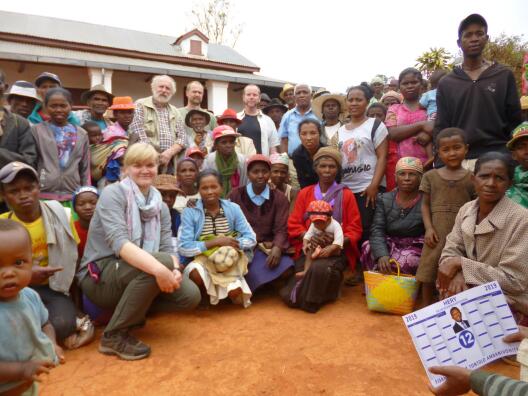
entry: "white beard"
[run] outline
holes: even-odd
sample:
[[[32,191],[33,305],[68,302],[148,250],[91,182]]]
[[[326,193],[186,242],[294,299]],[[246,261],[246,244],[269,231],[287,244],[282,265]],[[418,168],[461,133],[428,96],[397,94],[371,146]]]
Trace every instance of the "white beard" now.
[[[167,104],[170,100],[172,97],[172,95],[167,97],[161,96],[162,95],[153,94],[153,100],[158,103],[161,104]]]

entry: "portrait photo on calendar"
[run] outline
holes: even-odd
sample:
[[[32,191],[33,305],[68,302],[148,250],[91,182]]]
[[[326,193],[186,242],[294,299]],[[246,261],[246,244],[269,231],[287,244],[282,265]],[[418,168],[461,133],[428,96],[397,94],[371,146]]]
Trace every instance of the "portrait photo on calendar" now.
[[[454,333],[458,333],[470,327],[469,321],[463,319],[462,313],[460,309],[457,307],[452,307],[449,312],[451,316],[454,321],[453,328],[452,326]]]

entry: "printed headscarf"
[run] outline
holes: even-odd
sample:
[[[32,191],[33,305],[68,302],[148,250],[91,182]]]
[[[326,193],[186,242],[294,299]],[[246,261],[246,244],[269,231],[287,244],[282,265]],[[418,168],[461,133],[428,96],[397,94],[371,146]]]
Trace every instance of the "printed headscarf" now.
[[[396,167],[396,174],[397,174],[401,171],[405,170],[409,170],[418,172],[419,174],[423,174],[423,166],[421,160],[415,157],[403,157],[397,162]]]

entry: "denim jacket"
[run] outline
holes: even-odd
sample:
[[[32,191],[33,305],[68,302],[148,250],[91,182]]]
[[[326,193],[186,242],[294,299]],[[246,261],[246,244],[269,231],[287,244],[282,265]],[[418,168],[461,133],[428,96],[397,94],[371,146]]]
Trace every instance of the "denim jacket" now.
[[[207,250],[204,242],[198,240],[202,232],[205,220],[205,212],[203,206],[202,200],[198,200],[195,208],[185,208],[182,215],[181,222],[178,233],[178,250],[179,254],[185,257],[194,257]],[[240,249],[245,251],[246,254],[251,254],[252,249],[256,244],[256,236],[245,217],[241,209],[238,205],[227,200],[221,199],[220,204],[223,209],[231,231],[238,231],[238,235],[237,239],[240,245]]]

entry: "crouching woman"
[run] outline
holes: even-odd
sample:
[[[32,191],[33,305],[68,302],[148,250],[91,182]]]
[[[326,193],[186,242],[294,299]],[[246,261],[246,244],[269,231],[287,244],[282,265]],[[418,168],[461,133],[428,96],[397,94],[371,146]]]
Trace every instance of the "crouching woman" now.
[[[99,348],[102,353],[116,355],[125,360],[135,360],[147,357],[150,353],[150,347],[132,336],[130,330],[144,324],[147,312],[152,308],[171,310],[193,309],[201,300],[199,291],[195,284],[181,274],[177,257],[171,254],[172,248],[171,216],[159,192],[152,185],[158,170],[158,153],[150,145],[139,143],[129,147],[124,160],[126,179],[106,187],[102,192],[89,228],[87,243],[78,276],[82,290],[91,301],[101,308],[114,309],[113,314],[103,333]]]

